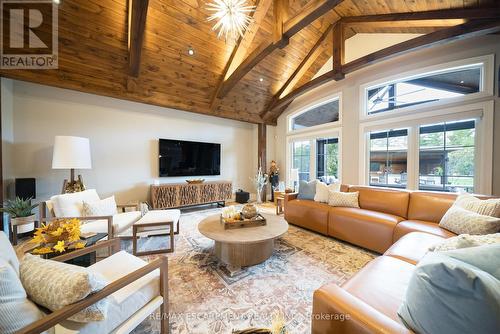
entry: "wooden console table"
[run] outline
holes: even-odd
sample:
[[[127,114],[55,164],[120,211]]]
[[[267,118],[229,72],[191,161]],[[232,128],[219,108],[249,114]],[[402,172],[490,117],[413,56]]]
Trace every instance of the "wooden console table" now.
[[[232,183],[229,181],[216,181],[212,182],[205,182],[198,184],[179,183],[175,184],[171,184],[151,185],[151,200],[153,209],[157,209],[178,208],[192,206],[215,203],[225,206],[225,201],[232,198]]]

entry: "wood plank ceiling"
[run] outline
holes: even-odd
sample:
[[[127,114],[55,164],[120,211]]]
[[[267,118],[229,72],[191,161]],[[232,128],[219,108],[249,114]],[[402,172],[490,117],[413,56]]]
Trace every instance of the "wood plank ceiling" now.
[[[458,8],[497,7],[499,1],[491,0],[403,0],[345,0],[292,37],[286,47],[275,50],[261,61],[213,106],[212,101],[236,42],[227,43],[217,38],[206,19],[208,15],[204,0],[149,0],[139,72],[137,76],[130,76],[128,54],[128,21],[127,0],[62,0],[59,6],[59,70],[0,70],[0,76],[156,105],[256,123],[263,123],[261,115],[269,106],[274,96],[281,88],[327,29],[342,17]],[[346,32],[346,38],[358,33],[400,32],[405,33],[429,33],[439,28],[439,20],[433,23],[414,26],[406,24],[350,26]],[[272,40],[275,29],[273,4],[271,4],[246,54],[250,54],[260,44]],[[295,89],[308,82],[325,62],[332,56],[332,38],[328,37],[321,47],[321,51],[309,67],[295,83]],[[299,14],[305,7],[319,0],[289,0],[289,18]],[[194,56],[188,55],[188,48],[194,49]],[[276,119],[266,120],[265,123],[274,124]],[[260,0],[250,0],[258,5]]]

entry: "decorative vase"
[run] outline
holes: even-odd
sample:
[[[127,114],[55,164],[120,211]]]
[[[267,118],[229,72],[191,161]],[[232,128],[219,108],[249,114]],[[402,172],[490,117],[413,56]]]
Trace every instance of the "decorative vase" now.
[[[257,191],[256,198],[257,196],[256,201],[259,204],[263,203],[262,202],[262,188],[257,188],[256,191]]]
[[[244,218],[246,219],[250,219],[255,217],[256,215],[257,217],[257,208],[255,205],[251,204],[248,204],[244,205],[241,212]]]

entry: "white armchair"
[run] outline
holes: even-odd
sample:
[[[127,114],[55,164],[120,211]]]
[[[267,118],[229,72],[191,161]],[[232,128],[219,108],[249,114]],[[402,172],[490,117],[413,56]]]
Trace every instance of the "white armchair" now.
[[[80,192],[64,194],[52,196],[50,200],[40,203],[40,222],[48,218],[77,218],[87,222],[82,225],[81,230],[84,233],[90,232],[99,233],[108,233],[108,238],[112,238],[125,231],[132,226],[135,222],[142,217],[137,204],[116,205],[118,209],[116,214],[108,216],[84,216],[83,209],[83,202],[95,202],[100,200],[99,196],[94,188]],[[136,210],[130,211],[126,211],[127,208],[135,208]]]

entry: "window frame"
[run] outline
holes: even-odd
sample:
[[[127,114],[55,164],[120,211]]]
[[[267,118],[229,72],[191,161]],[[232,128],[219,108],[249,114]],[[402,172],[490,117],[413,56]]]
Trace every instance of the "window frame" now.
[[[287,147],[286,152],[286,183],[290,186],[290,171],[293,165],[293,142],[309,141],[311,146],[310,155],[310,165],[309,180],[315,180],[317,177],[317,162],[316,155],[317,153],[316,140],[320,138],[338,138],[338,154],[339,162],[337,175],[340,183],[342,179],[342,148],[343,144],[342,135],[342,127],[336,127],[331,129],[327,129],[320,131],[316,131],[312,133],[303,134],[287,136],[286,143]]]
[[[342,96],[341,92],[336,92],[314,102],[301,107],[299,109],[292,112],[286,116],[287,131],[287,135],[298,134],[319,131],[330,128],[334,128],[342,126]],[[331,122],[310,127],[299,129],[292,129],[292,120],[296,117],[313,109],[334,101],[339,100],[339,121]]]
[[[434,65],[415,70],[405,72],[394,75],[366,83],[360,85],[359,104],[360,102],[360,122],[365,121],[402,115],[407,115],[420,112],[425,109],[440,107],[441,108],[448,105],[459,102],[466,102],[471,100],[494,95],[494,55],[488,55],[476,57],[450,62]],[[481,65],[480,88],[479,92],[451,98],[443,99],[438,101],[428,102],[408,106],[373,114],[369,114],[367,109],[368,103],[367,99],[369,90],[380,86],[386,84],[401,82],[429,75],[449,72],[450,70],[471,67],[475,65]]]
[[[408,156],[407,160],[408,178],[406,189],[419,190],[419,167],[420,151],[419,146],[420,126],[434,123],[458,121],[468,119],[476,119],[475,150],[474,192],[488,195],[492,193],[493,167],[493,137],[494,101],[486,101],[419,113],[417,118],[413,115],[407,115],[390,119],[390,123],[385,120],[379,120],[368,123],[360,123],[360,130],[359,179],[361,184],[369,185],[370,132],[408,128]]]

